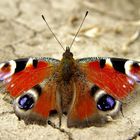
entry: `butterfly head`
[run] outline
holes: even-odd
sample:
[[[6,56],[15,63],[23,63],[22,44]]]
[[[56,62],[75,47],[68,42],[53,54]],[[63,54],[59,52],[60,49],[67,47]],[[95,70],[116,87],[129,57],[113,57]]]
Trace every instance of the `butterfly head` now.
[[[64,53],[63,54],[63,58],[65,59],[69,59],[73,58],[73,54],[70,50],[70,47],[66,47],[66,49]]]

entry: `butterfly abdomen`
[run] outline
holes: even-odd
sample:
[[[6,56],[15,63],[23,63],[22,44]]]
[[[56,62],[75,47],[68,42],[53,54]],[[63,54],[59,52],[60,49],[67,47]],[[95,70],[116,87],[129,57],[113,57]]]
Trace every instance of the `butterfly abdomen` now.
[[[61,81],[58,86],[59,95],[58,95],[61,101],[60,104],[61,108],[60,106],[61,109],[61,112],[64,112],[62,113],[67,114],[72,102],[73,98],[73,92],[74,94],[72,81],[73,80],[69,81],[69,83],[64,81]]]

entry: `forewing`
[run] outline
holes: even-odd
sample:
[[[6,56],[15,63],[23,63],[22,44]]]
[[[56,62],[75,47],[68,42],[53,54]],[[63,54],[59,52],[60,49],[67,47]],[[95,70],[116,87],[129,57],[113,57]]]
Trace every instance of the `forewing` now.
[[[3,82],[3,85],[8,92],[9,92],[12,97],[16,97],[18,96],[25,91],[26,91],[39,83],[40,83],[45,79],[51,76],[51,75],[59,61],[54,59],[48,58],[24,58],[22,59],[12,60],[7,62],[1,63],[0,66],[0,81]]]
[[[135,84],[139,82],[140,82],[140,62],[132,61],[127,59],[113,58],[83,58],[85,59],[81,59],[77,60],[77,61],[82,72],[85,74],[88,81],[95,84],[99,87],[104,90],[111,95],[117,99],[122,99],[128,96],[129,93],[135,88]]]

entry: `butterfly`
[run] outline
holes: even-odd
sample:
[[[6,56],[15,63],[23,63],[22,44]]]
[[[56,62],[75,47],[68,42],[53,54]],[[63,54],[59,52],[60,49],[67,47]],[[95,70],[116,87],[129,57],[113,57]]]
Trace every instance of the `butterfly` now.
[[[13,105],[14,111],[18,118],[22,119],[26,122],[37,122],[45,124],[50,116],[56,111],[59,117],[60,125],[63,114],[67,115],[67,127],[88,127],[93,125],[97,126],[101,126],[108,121],[108,117],[112,117],[116,116],[121,109],[123,101],[134,91],[136,86],[140,81],[140,62],[127,59],[118,58],[102,57],[90,57],[78,59],[74,59],[73,54],[70,49],[72,47],[66,47],[61,60],[46,57],[42,58],[25,58],[8,61],[0,64],[0,80],[4,86],[5,89],[13,99]]]

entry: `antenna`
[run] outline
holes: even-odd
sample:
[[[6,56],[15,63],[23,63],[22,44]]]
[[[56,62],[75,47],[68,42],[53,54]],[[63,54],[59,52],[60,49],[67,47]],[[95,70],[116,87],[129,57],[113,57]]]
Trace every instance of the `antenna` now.
[[[87,15],[88,15],[88,11],[86,11],[85,15],[78,29],[78,30],[75,35],[74,38],[71,43],[70,48],[70,50],[72,46],[80,30],[84,22]]]
[[[58,43],[59,43],[61,47],[65,52],[65,50],[63,46],[56,36],[53,32],[46,20],[44,16],[42,14],[42,17],[46,24],[49,29],[55,38]]]

